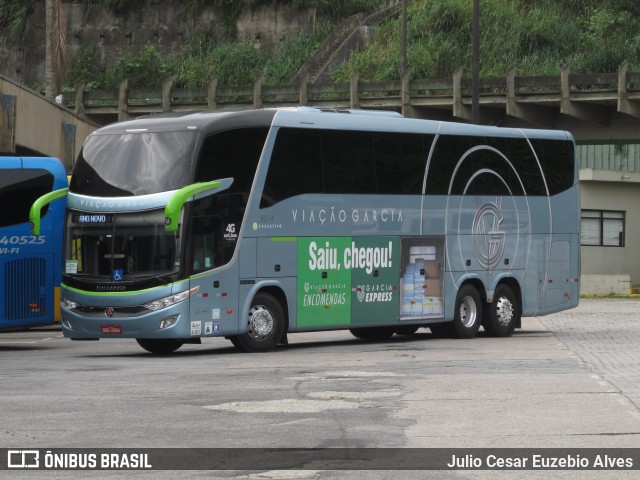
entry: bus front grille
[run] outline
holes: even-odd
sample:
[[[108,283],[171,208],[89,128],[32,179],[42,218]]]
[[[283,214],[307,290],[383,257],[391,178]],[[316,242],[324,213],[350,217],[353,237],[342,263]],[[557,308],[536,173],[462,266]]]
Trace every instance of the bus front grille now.
[[[25,258],[6,262],[4,266],[4,297],[5,301],[4,316],[5,320],[35,319],[47,316],[46,302],[47,298],[46,260],[42,258]]]

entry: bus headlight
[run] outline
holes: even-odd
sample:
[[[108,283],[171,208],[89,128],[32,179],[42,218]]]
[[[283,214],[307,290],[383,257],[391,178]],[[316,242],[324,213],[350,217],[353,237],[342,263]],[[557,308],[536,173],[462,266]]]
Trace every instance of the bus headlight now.
[[[66,298],[62,297],[61,298],[61,302],[60,300],[61,307],[70,310],[77,308],[78,304]]]
[[[171,316],[162,320],[159,324],[159,330],[165,329],[170,327],[174,325],[176,322],[178,317],[176,316]]]
[[[187,290],[167,297],[166,297],[149,302],[143,305],[149,310],[154,311],[168,307],[178,303],[188,298],[199,290],[199,286]]]

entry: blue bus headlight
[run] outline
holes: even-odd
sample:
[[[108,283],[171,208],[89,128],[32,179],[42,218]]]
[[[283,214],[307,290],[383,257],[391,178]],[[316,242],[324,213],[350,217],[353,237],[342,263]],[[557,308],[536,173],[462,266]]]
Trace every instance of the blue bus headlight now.
[[[183,301],[188,298],[199,290],[199,286],[190,289],[173,295],[155,300],[144,304],[144,307],[149,310],[154,311],[168,307]]]

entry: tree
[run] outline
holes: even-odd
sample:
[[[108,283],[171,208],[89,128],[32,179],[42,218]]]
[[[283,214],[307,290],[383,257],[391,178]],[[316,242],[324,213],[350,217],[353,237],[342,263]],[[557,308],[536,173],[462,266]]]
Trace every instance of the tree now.
[[[45,97],[52,98],[61,91],[61,86],[63,81],[65,65],[65,57],[66,35],[62,5],[62,0],[45,0],[45,7],[46,36],[45,47],[46,52],[45,63]]]

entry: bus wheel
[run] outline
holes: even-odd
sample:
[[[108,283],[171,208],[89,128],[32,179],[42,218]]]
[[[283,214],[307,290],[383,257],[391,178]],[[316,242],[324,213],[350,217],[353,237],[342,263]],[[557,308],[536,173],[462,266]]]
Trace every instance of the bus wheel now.
[[[136,339],[137,343],[145,350],[151,353],[156,354],[168,354],[173,352],[180,348],[183,344],[183,340],[173,339]]]
[[[399,326],[394,329],[394,333],[398,335],[410,335],[415,334],[420,327],[418,326],[405,325],[403,326]]]
[[[490,335],[500,337],[507,337],[512,334],[519,319],[519,307],[515,296],[511,288],[503,284],[497,287],[492,302],[489,306],[489,318],[485,319],[483,323],[484,329]]]
[[[482,306],[479,295],[475,287],[469,284],[465,284],[459,290],[456,299],[454,315],[454,320],[448,326],[451,335],[455,338],[473,338],[477,333],[482,321]]]
[[[284,333],[285,321],[284,313],[280,304],[270,295],[259,291],[254,298],[248,314],[247,323],[247,332],[239,335],[235,338],[234,345],[244,351],[249,352],[265,352],[274,350]]]
[[[395,329],[392,327],[375,327],[371,328],[360,328],[350,329],[350,332],[354,337],[362,339],[388,339],[395,333]]]
[[[429,329],[431,330],[433,336],[439,338],[443,338],[448,336],[449,335],[449,331],[446,324],[432,324],[434,325],[429,325]]]

